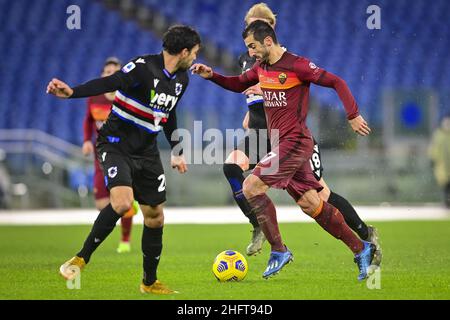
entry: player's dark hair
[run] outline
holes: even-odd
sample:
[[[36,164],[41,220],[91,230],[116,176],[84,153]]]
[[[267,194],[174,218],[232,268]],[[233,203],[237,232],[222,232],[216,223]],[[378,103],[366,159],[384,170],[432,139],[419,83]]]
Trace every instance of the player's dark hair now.
[[[267,22],[260,20],[255,20],[250,24],[246,27],[242,34],[243,39],[245,39],[252,34],[253,34],[254,39],[261,43],[263,43],[264,39],[268,36],[272,38],[272,39],[275,44],[278,44],[277,38],[274,30]]]
[[[163,49],[173,56],[181,52],[185,48],[191,51],[194,46],[201,44],[200,36],[197,31],[192,28],[188,26],[182,25],[176,25],[171,27],[167,30],[163,36]]]

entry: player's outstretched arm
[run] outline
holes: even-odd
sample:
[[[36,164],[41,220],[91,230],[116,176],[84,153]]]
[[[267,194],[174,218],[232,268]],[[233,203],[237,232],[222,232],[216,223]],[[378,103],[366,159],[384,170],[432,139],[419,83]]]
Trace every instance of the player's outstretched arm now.
[[[177,169],[179,173],[183,174],[188,171],[187,164],[183,154],[177,156],[172,154],[171,157],[171,167]]]
[[[253,68],[243,74],[239,76],[224,76],[215,72],[209,67],[203,64],[198,63],[193,65],[190,69],[193,74],[197,74],[204,78],[209,80],[228,90],[235,92],[242,92],[251,86],[256,84],[260,81],[255,71]]]
[[[206,65],[200,63],[196,63],[191,66],[190,70],[192,74],[196,74],[204,78],[205,79],[209,79],[213,77],[213,72],[212,68]]]
[[[294,68],[300,80],[310,82],[324,87],[333,88],[337,93],[346,111],[348,120],[354,132],[362,136],[370,134],[371,130],[364,118],[360,115],[358,106],[348,86],[344,80],[337,76],[323,69],[319,68],[307,59],[301,58],[294,63]]]
[[[371,130],[364,118],[360,115],[358,115],[358,116],[350,120],[348,120],[353,130],[353,131],[362,136],[366,136],[370,134]]]
[[[47,88],[47,92],[61,98],[81,98],[100,95],[122,89],[125,90],[131,86],[139,84],[145,77],[146,68],[143,63],[135,64],[134,62],[130,62],[131,67],[127,70],[123,71],[119,71],[110,76],[94,79],[72,88],[63,82],[57,79],[52,79]]]
[[[178,143],[180,143],[180,138],[177,128],[178,130],[176,110],[175,108],[170,111],[169,117],[167,123],[163,126],[164,133],[171,147],[171,167],[178,170],[178,172],[182,174],[188,171],[187,163],[184,157],[183,152],[182,145]],[[183,92],[180,97],[185,93]]]
[[[48,84],[46,92],[60,98],[67,98],[71,97],[73,93],[73,89],[64,82],[58,79],[54,78]]]
[[[370,134],[371,130],[364,118],[359,114],[359,109],[355,100],[348,86],[344,80],[339,77],[328,72],[324,71],[324,75],[322,78],[322,84],[326,84],[326,86],[334,88],[343,104],[347,114],[347,118],[354,132],[362,136],[366,136]]]

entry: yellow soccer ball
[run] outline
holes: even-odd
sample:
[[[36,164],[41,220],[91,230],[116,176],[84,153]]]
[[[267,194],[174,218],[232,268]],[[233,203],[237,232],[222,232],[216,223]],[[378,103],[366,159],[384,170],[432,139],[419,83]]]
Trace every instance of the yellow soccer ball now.
[[[215,259],[213,265],[212,269],[213,273],[217,280],[221,282],[234,281],[240,281],[244,279],[247,274],[248,270],[248,264],[244,256],[240,253],[234,250],[227,250],[218,254]]]

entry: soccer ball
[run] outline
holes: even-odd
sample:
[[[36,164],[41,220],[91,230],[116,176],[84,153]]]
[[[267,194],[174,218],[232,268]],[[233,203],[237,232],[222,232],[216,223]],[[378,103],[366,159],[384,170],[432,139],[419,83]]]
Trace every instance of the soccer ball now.
[[[246,260],[244,256],[240,253],[236,251],[232,250],[227,250],[218,254],[215,259],[213,265],[212,270],[214,275],[220,282],[235,281],[240,281],[244,279],[248,271],[248,265]]]

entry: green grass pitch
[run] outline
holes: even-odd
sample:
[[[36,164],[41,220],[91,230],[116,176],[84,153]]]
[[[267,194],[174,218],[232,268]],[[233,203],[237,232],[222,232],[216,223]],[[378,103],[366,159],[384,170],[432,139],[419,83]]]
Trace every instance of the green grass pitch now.
[[[218,283],[210,270],[215,255],[226,249],[234,249],[243,253],[251,235],[249,225],[167,225],[164,231],[164,247],[158,274],[159,279],[181,294],[170,296],[141,295],[138,289],[141,276],[140,226],[134,226],[132,237],[132,253],[119,255],[115,251],[119,236],[119,228],[115,230],[93,256],[91,262],[82,273],[79,290],[69,290],[65,282],[58,274],[58,266],[77,252],[91,226],[0,226],[0,299],[181,299],[186,300],[205,299],[210,300],[237,299],[450,299],[450,221],[391,222],[377,222],[384,253],[380,282],[382,288],[369,290],[364,282],[357,282],[357,269],[351,253],[341,242],[334,239],[315,224],[281,224],[281,230],[286,243],[294,254],[295,261],[286,267],[275,277],[265,281],[262,277],[270,251],[266,242],[262,255],[248,258],[249,272],[244,282]]]

